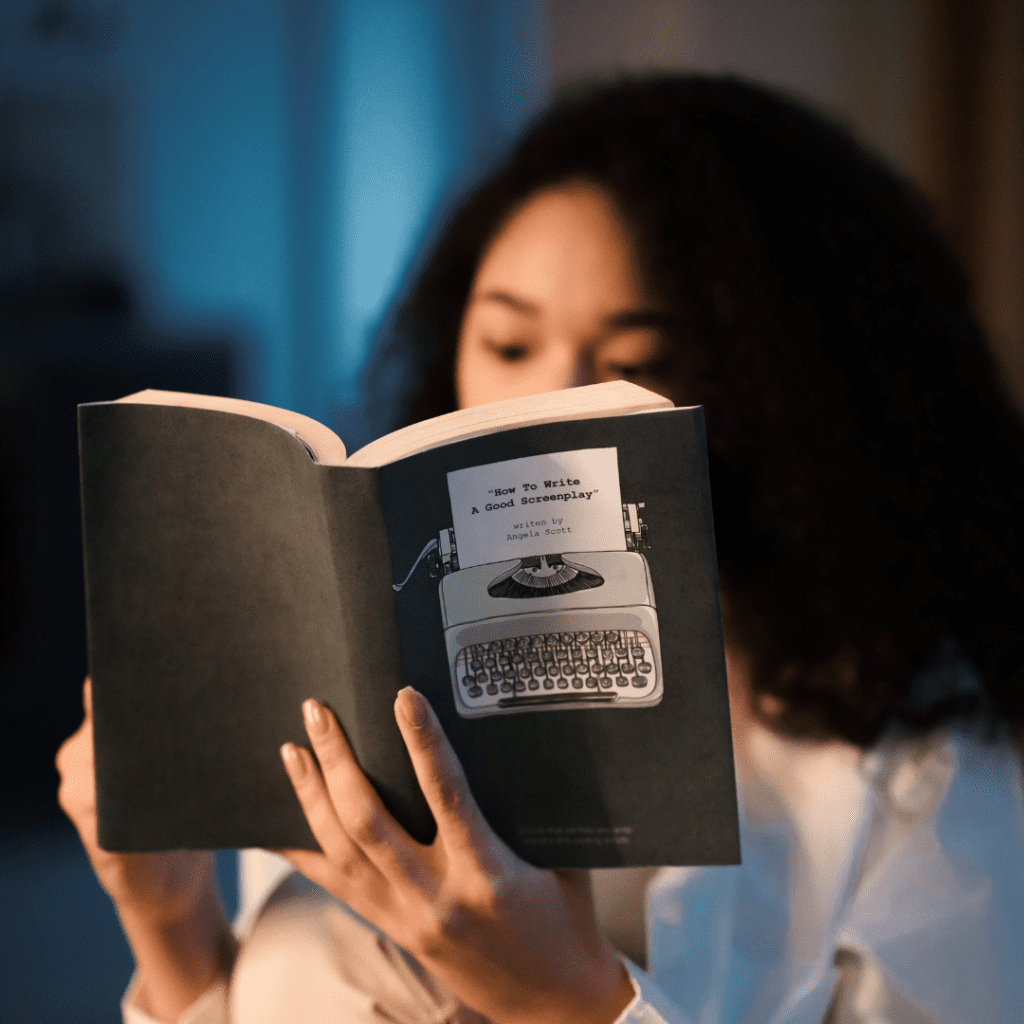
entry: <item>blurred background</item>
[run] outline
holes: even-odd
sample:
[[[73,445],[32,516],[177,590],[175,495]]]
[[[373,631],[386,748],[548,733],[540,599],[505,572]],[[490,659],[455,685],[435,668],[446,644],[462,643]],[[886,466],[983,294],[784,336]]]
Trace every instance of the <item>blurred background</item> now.
[[[150,387],[227,394],[294,408],[337,427],[352,449],[369,439],[373,427],[360,412],[360,376],[377,327],[444,209],[560,85],[587,76],[666,68],[731,72],[785,88],[847,124],[930,196],[943,230],[966,265],[1007,386],[1024,409],[1024,5],[1020,0],[532,0],[5,0],[0,5],[0,695],[0,902],[7,925],[0,934],[0,1018],[13,1023],[113,1022],[132,965],[112,910],[55,803],[54,751],[80,720],[80,685],[86,668],[74,406]],[[223,854],[219,863],[230,903],[234,855]]]

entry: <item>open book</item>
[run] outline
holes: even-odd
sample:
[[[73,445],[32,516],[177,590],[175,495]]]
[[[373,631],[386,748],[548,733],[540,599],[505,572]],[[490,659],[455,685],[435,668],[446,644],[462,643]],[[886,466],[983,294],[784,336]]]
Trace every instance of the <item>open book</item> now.
[[[152,391],[79,408],[84,539],[100,844],[112,850],[316,846],[278,758],[281,742],[305,743],[300,701],[313,695],[333,708],[364,770],[398,821],[423,842],[434,830],[392,714],[396,691],[410,683],[429,699],[464,765],[474,795],[495,831],[520,855],[540,867],[734,863],[739,856],[736,802],[702,411],[680,408],[632,384],[618,382],[502,402],[457,412],[396,431],[347,457],[340,438],[308,417],[240,400]]]

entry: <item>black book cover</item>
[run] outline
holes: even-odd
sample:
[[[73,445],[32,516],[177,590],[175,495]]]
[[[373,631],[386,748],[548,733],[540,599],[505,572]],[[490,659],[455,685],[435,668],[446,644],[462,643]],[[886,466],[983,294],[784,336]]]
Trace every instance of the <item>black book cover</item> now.
[[[101,844],[112,849],[314,845],[276,751],[285,740],[303,743],[300,701],[314,695],[334,708],[365,771],[399,821],[424,842],[433,829],[394,722],[391,705],[399,688],[412,684],[430,699],[462,760],[475,795],[496,831],[522,856],[540,866],[731,863],[739,859],[735,790],[701,411],[682,410],[526,427],[454,443],[377,469],[316,465],[296,438],[270,423],[210,410],[105,403],[80,408],[84,532]],[[472,513],[472,493],[495,475],[506,482],[490,500]]]

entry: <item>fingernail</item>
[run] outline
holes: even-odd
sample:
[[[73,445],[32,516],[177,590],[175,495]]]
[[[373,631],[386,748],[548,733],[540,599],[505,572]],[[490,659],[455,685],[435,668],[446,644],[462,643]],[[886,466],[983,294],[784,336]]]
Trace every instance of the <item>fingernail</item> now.
[[[300,775],[304,773],[305,769],[305,765],[303,760],[299,755],[297,747],[289,741],[281,746],[280,751],[281,756],[287,767],[296,774]]]
[[[410,724],[417,728],[421,728],[428,723],[428,710],[426,702],[422,695],[411,686],[407,686],[399,692],[403,697],[401,704],[403,715]]]
[[[326,733],[328,725],[326,715],[322,706],[315,699],[307,699],[303,704],[303,712],[308,731],[311,735],[322,736]]]

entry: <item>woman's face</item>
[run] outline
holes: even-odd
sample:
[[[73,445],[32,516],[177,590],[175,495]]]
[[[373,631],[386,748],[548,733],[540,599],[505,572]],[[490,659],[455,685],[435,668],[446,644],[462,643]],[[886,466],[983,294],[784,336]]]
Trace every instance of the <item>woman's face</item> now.
[[[506,222],[483,255],[473,283],[461,327],[456,360],[456,393],[460,409],[494,401],[616,379],[630,380],[679,401],[682,381],[667,332],[665,312],[652,302],[640,278],[626,230],[611,201],[598,188],[582,183],[549,188],[524,203]],[[727,647],[730,693],[747,708],[749,685],[745,661]],[[735,713],[732,721],[745,737],[753,718]]]
[[[666,317],[650,300],[641,281],[625,227],[610,200],[596,187],[581,183],[548,188],[523,204],[505,223],[483,255],[473,283],[461,327],[456,363],[456,395],[461,409],[503,399],[618,379],[626,379],[672,397],[669,381],[670,353],[663,328]]]

